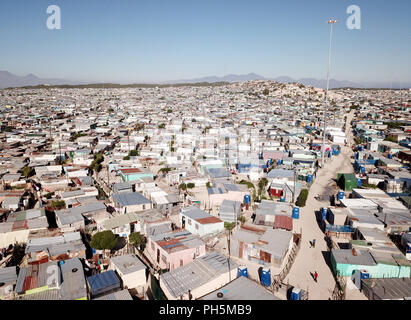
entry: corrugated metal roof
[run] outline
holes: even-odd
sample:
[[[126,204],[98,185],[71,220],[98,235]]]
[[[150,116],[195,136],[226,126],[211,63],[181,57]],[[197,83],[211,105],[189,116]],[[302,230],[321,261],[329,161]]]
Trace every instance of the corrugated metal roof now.
[[[149,204],[152,202],[149,200],[141,194],[137,192],[132,192],[130,193],[124,193],[114,194],[113,196],[113,200],[117,203],[123,206],[140,205],[145,204]]]
[[[172,295],[177,298],[191,290],[200,287],[223,273],[229,272],[228,263],[228,259],[220,254],[215,252],[213,252],[205,256],[197,258],[192,262],[181,267],[170,271],[160,276],[160,282],[164,283],[164,284]],[[231,270],[238,267],[238,265],[232,261],[230,261],[230,266]]]
[[[278,229],[285,229],[291,231],[293,228],[293,219],[290,217],[282,215],[276,215],[275,218],[275,222],[274,227]]]
[[[123,290],[112,293],[93,299],[94,300],[115,300],[119,301],[126,300],[133,300],[132,297],[127,289],[123,289]]]
[[[242,276],[235,279],[228,284],[219,289],[208,294],[198,300],[281,300],[262,286],[251,280]],[[219,293],[223,293],[223,297],[219,298],[217,295]]]
[[[91,293],[94,295],[98,295],[116,288],[120,288],[120,280],[117,276],[113,270],[109,270],[100,274],[95,275],[87,278],[87,281],[91,289]]]
[[[131,255],[121,255],[123,256],[112,257],[111,262],[115,267],[119,269],[121,273],[125,275],[136,272],[141,270],[145,270],[146,266],[135,256]]]

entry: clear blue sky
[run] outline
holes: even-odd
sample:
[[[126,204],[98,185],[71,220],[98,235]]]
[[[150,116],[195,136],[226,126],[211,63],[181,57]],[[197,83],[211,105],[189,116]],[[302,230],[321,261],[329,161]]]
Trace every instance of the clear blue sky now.
[[[2,0],[0,6],[0,70],[6,70],[19,75],[31,73],[41,77],[54,77],[74,80],[128,82],[163,81],[234,73],[239,74],[254,72],[267,77],[275,77],[285,75],[295,78],[309,77],[326,78],[329,28],[325,21],[331,17],[341,20],[334,28],[332,77],[340,80],[363,81],[411,81],[411,0],[290,0],[286,1],[264,0],[116,0]],[[59,5],[62,12],[62,30],[49,31],[46,26],[47,15],[46,10],[51,3]],[[348,30],[345,23],[348,16],[345,9],[352,4],[360,6],[362,13],[362,30]]]

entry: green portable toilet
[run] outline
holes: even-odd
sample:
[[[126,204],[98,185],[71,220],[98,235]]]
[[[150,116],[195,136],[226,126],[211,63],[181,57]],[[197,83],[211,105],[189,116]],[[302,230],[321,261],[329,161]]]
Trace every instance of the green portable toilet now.
[[[357,179],[354,174],[350,173],[351,174],[346,173],[344,174],[338,174],[338,186],[345,191],[352,191],[353,188],[357,188],[358,187],[358,183]]]

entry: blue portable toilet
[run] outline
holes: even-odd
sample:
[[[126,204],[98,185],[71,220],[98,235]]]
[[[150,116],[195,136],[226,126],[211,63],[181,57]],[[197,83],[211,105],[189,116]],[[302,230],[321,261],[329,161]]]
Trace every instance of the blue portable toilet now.
[[[310,183],[312,180],[312,174],[308,174],[307,177],[307,183]]]
[[[345,196],[344,191],[340,190],[338,193],[337,200],[341,200],[344,199],[344,194]]]
[[[301,289],[294,287],[292,291],[290,296],[290,300],[301,300]]]
[[[362,180],[359,178],[357,179],[358,187],[361,187],[362,185]]]
[[[263,154],[261,151],[259,154],[259,159],[263,159]]]
[[[391,153],[389,153],[388,156],[389,159],[393,159],[391,158],[393,157]]]
[[[283,160],[281,159],[278,160],[278,165],[281,165],[283,162]]]
[[[66,262],[63,260],[61,261],[59,261],[58,264],[60,266],[64,264]]]
[[[271,166],[273,164],[273,160],[274,159],[270,158],[268,160],[269,165]]]
[[[322,208],[322,216],[323,220],[326,220],[327,218],[328,208]]]
[[[251,201],[251,196],[249,195],[245,195],[244,198],[244,202],[245,204],[249,204]]]
[[[280,197],[280,202],[285,202],[285,197],[283,196]]]
[[[237,277],[241,277],[242,276],[246,278],[248,278],[248,271],[247,267],[243,266],[239,266],[238,269]]]
[[[267,287],[271,285],[271,275],[270,268],[266,267],[265,266],[262,270],[261,277],[261,283],[262,285]]]
[[[361,270],[360,273],[361,271],[361,279],[369,279],[370,277],[369,273],[365,270]]]
[[[365,173],[365,168],[366,167],[362,166],[360,168],[360,173],[363,174]]]
[[[294,207],[293,209],[292,218],[295,219],[299,219],[300,208],[298,207]]]

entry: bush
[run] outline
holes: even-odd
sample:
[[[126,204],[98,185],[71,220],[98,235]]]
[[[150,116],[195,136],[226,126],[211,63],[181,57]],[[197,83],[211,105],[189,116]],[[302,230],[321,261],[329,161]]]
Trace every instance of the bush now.
[[[23,168],[22,172],[26,179],[27,178],[28,178],[34,175],[35,174],[35,170],[31,167],[27,166]]]
[[[93,248],[99,250],[111,250],[116,247],[118,241],[116,237],[111,230],[107,230],[105,231],[99,232],[94,235],[91,240],[90,245]]]
[[[303,189],[298,197],[296,202],[296,206],[301,207],[305,207],[308,196],[308,191],[307,189]]]
[[[57,201],[52,201],[51,208],[52,206],[53,210],[60,210],[66,208],[66,204],[64,200],[55,200]]]
[[[209,182],[207,182],[206,185],[207,188],[211,188],[211,183]]]
[[[143,251],[145,247],[146,241],[145,237],[138,232],[134,232],[129,235],[129,242],[136,247],[139,248],[140,251]]]
[[[188,189],[191,189],[195,187],[195,184],[193,183],[188,183],[187,186]]]
[[[138,151],[136,150],[131,150],[129,153],[130,158],[132,155],[133,157],[138,156]]]
[[[181,183],[179,186],[180,189],[184,191],[187,189],[187,185],[185,183]]]

